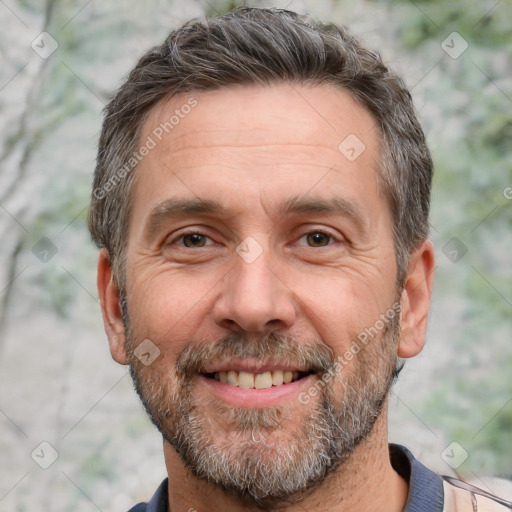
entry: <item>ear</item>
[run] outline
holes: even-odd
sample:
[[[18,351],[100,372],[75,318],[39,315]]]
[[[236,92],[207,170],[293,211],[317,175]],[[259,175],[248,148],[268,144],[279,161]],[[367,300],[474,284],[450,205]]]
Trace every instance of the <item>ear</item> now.
[[[97,282],[105,330],[108,337],[111,355],[115,361],[121,364],[127,364],[125,345],[125,336],[119,297],[119,291],[113,279],[110,257],[106,249],[102,249],[99,255],[97,277]]]
[[[401,300],[402,311],[401,316],[401,326],[402,330],[397,355],[402,358],[408,358],[417,355],[424,347],[431,295],[432,291],[435,265],[433,244],[430,240],[426,240],[413,252],[410,258],[404,287]]]

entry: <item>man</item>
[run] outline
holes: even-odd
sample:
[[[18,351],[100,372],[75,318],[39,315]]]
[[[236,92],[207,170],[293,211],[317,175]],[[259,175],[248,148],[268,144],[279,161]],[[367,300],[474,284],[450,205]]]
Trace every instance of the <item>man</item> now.
[[[108,107],[100,141],[89,222],[91,233],[99,248],[98,283],[104,320],[113,359],[129,366],[135,387],[152,420],[162,434],[168,476],[149,503],[136,506],[133,511],[305,510],[312,511],[414,511],[471,510],[494,502],[451,486],[419,463],[407,449],[387,442],[387,396],[402,359],[417,355],[423,347],[433,280],[434,250],[427,236],[432,161],[403,80],[387,68],[377,53],[366,49],[346,29],[318,24],[309,19],[284,10],[240,8],[225,17],[187,23],[141,59]]]

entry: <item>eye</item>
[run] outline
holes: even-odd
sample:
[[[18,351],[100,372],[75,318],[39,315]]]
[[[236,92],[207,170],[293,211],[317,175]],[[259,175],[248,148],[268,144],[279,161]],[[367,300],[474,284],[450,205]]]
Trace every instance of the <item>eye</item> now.
[[[329,245],[332,241],[333,237],[321,231],[312,232],[305,235],[306,239],[307,245],[311,247],[323,247]]]
[[[212,240],[208,237],[199,233],[191,233],[185,234],[176,239],[174,243],[189,248],[198,248],[203,247],[207,245],[211,245]]]

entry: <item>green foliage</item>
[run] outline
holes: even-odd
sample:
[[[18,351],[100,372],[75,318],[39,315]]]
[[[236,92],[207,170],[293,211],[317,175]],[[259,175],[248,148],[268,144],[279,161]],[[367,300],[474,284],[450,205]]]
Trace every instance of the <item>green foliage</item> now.
[[[442,335],[446,338],[445,360],[439,362],[439,370],[429,386],[429,398],[414,405],[428,424],[442,432],[449,441],[458,441],[471,454],[459,470],[466,476],[477,474],[498,474],[510,478],[512,471],[512,411],[510,373],[512,367],[511,326],[512,276],[510,255],[512,251],[512,200],[504,198],[504,188],[512,186],[512,86],[510,79],[512,72],[512,6],[509,2],[427,1],[400,0],[386,3],[397,39],[395,46],[414,64],[420,63],[425,75],[418,71],[418,82],[413,92],[422,102],[421,117],[429,129],[428,138],[435,164],[435,170],[431,220],[433,237],[437,247],[436,296],[453,298],[463,309],[457,330]],[[456,60],[443,53],[441,43],[453,32],[457,32],[468,42],[468,49]],[[443,245],[454,235],[466,245],[468,252],[458,263],[451,263],[442,252]],[[449,317],[454,311],[448,309],[445,314]]]
[[[407,49],[421,49],[426,40],[442,41],[449,33],[455,30],[470,42],[486,47],[494,48],[509,44],[512,37],[512,26],[510,22],[512,18],[512,7],[511,3],[503,2],[498,9],[495,1],[474,1],[460,0],[453,2],[448,2],[440,0],[428,1],[397,0],[389,4],[400,17],[401,21],[398,25],[398,36]]]

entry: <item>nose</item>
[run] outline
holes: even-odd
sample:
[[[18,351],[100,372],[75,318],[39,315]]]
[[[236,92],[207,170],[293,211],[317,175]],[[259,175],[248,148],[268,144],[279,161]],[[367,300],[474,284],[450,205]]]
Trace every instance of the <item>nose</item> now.
[[[265,333],[285,329],[294,324],[296,313],[292,290],[285,284],[284,276],[272,262],[267,248],[255,261],[247,261],[236,253],[234,257],[233,267],[224,278],[222,285],[222,290],[215,303],[213,313],[215,322],[223,328],[235,331],[239,331]]]

